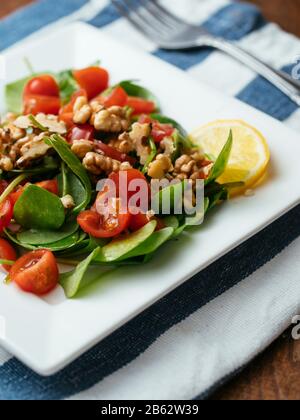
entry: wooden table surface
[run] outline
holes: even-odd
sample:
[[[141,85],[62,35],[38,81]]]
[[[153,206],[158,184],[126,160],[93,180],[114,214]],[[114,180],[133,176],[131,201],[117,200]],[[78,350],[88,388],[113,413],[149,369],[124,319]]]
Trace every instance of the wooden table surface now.
[[[289,330],[233,380],[211,398],[215,400],[296,400],[300,400],[300,341],[294,341],[291,337],[291,331]],[[286,30],[300,36],[300,0],[249,0],[260,6],[268,19],[278,23]],[[20,7],[30,3],[35,0],[1,0],[0,7],[0,17],[5,15]]]

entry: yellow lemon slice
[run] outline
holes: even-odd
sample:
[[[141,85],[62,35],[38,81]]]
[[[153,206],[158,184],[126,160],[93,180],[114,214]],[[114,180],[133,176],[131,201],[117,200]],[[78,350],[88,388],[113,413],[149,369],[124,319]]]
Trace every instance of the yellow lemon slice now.
[[[236,195],[241,194],[250,189],[264,176],[270,159],[270,153],[268,145],[263,135],[256,129],[243,121],[237,120],[219,120],[198,128],[191,133],[191,137],[193,142],[201,147],[202,151],[216,160],[226,142],[231,129],[233,134],[233,146],[227,168],[217,181],[221,183],[243,182],[244,186],[233,189],[231,195]]]

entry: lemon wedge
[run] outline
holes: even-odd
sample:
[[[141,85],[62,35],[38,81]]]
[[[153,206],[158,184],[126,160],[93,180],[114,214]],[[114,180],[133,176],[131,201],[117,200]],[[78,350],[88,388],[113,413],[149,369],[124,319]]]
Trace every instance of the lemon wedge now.
[[[233,134],[233,145],[228,164],[224,173],[219,177],[217,181],[222,184],[226,183],[243,182],[243,186],[231,190],[231,195],[239,195],[254,187],[265,174],[270,160],[270,151],[266,140],[262,134],[255,128],[240,120],[219,120],[198,128],[191,133],[191,138],[194,143],[200,146],[203,152],[215,159],[217,158],[226,142],[231,129]]]

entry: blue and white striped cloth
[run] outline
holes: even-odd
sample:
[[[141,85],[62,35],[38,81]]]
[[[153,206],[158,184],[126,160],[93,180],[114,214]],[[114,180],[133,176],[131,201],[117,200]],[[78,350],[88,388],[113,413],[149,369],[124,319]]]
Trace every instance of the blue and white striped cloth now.
[[[205,397],[243,367],[284,331],[290,324],[293,316],[300,312],[300,282],[298,278],[300,271],[300,206],[186,283],[109,337],[60,373],[48,378],[38,376],[0,348],[0,399],[189,399]],[[0,51],[29,37],[35,37],[76,20],[86,21],[115,37],[134,45],[176,65],[194,77],[267,113],[295,129],[300,130],[300,110],[288,98],[250,70],[221,53],[207,49],[190,52],[168,52],[157,50],[153,44],[138,34],[125,20],[121,18],[107,0],[41,0],[0,21]],[[291,71],[300,55],[300,41],[293,36],[283,32],[276,25],[266,22],[257,8],[248,4],[223,0],[165,0],[163,3],[184,18],[195,23],[202,24],[212,32],[234,41],[276,67]]]

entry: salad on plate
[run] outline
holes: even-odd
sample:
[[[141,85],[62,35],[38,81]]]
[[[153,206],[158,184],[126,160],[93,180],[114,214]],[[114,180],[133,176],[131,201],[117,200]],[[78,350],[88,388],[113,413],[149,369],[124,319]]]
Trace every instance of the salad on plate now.
[[[199,225],[210,211],[231,196],[247,192],[264,176],[270,157],[267,143],[259,132],[242,121],[217,121],[198,129],[190,136],[178,122],[164,115],[154,94],[137,82],[128,80],[111,85],[108,71],[97,64],[84,69],[34,74],[7,85],[5,90],[7,113],[1,120],[0,131],[0,234],[0,262],[7,273],[6,283],[14,282],[24,291],[40,296],[49,293],[60,284],[68,298],[73,298],[85,286],[101,277],[101,273],[119,266],[145,264],[167,242],[176,238],[192,225]],[[199,189],[202,197],[201,206],[196,206]],[[189,200],[184,196],[186,184],[189,188]],[[60,269],[62,264],[72,268],[67,271]],[[163,205],[167,197],[168,206]]]

